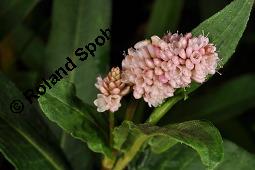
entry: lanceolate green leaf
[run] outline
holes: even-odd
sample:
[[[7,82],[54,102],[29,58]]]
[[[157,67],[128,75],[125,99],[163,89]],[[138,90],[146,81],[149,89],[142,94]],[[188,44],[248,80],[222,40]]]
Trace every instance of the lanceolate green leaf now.
[[[147,29],[147,34],[148,36],[157,35],[162,35],[164,34],[168,31],[176,31],[178,23],[181,13],[183,4],[183,0],[177,0],[179,1],[173,0],[156,0],[154,5],[153,6],[152,14],[151,14]]]
[[[66,162],[63,152],[57,146],[52,139],[52,135],[46,128],[45,130],[46,125],[39,118],[40,116],[37,112],[22,96],[19,90],[8,80],[0,73],[0,95],[1,93],[0,102],[0,150],[4,155],[17,169],[22,170],[48,169],[51,170],[65,170],[69,169],[69,165]],[[10,103],[15,99],[20,99],[24,104],[24,112],[17,114],[10,112]]]
[[[23,20],[35,6],[39,1],[37,0],[1,0],[0,3],[0,21],[1,25],[0,30],[0,39],[2,39],[4,35],[13,29],[16,25],[20,24]]]
[[[53,13],[52,26],[49,43],[47,49],[47,56],[46,65],[50,73],[54,71],[59,67],[65,63],[65,58],[69,56],[74,56],[74,51],[78,48],[84,48],[89,42],[94,42],[97,36],[101,35],[100,29],[106,30],[104,29],[110,28],[111,8],[111,0],[78,0],[74,1],[66,0],[55,0],[53,4]],[[77,89],[77,94],[85,103],[92,104],[94,99],[96,98],[97,90],[94,86],[97,76],[104,73],[108,69],[109,53],[109,41],[106,40],[106,43],[102,46],[97,46],[95,57],[88,57],[88,59],[82,62],[77,62],[78,66],[72,73],[73,74],[69,79],[74,82]],[[72,59],[77,59],[77,56]]]
[[[57,84],[50,90],[44,95],[39,98],[39,102],[41,107],[43,111],[50,120],[57,123],[61,127],[74,137],[75,137],[83,141],[88,143],[89,148],[96,152],[102,153],[110,157],[111,155],[110,149],[108,148],[106,140],[107,140],[107,137],[105,129],[102,125],[97,122],[96,114],[93,114],[89,108],[89,106],[85,104],[79,99],[75,96],[76,92],[73,84],[64,80],[60,80],[62,81]]]
[[[117,162],[115,169],[121,169],[123,163],[130,161],[129,159],[132,153],[136,153],[136,150],[140,149],[141,145],[147,140],[155,137],[155,141],[158,136],[164,136],[166,141],[167,141],[172,145],[176,143],[182,143],[187,145],[191,147],[198,152],[200,156],[203,163],[209,168],[213,168],[222,160],[223,156],[222,140],[220,135],[217,129],[211,124],[207,122],[199,121],[195,120],[177,124],[168,125],[164,127],[153,126],[149,124],[134,125],[132,122],[126,121],[119,127],[115,129],[114,134],[114,147],[129,156],[120,158],[121,161]],[[162,149],[158,145],[156,149]],[[153,148],[156,145],[152,145]],[[161,146],[162,147],[166,146]]]
[[[205,34],[209,34],[208,36],[211,42],[212,42],[216,45],[219,56],[221,60],[220,65],[223,66],[229,59],[234,52],[237,45],[246,27],[247,22],[249,18],[250,12],[252,8],[254,0],[235,0],[222,10],[203,22],[197,27],[192,31],[193,35],[198,35],[204,33]],[[180,100],[185,96],[181,94],[181,95],[174,97],[170,98],[163,104],[159,107],[155,109],[151,116],[147,121],[151,123],[155,123],[178,101]],[[186,89],[185,93],[187,94],[192,92],[200,86],[200,84],[193,83],[190,87]]]
[[[153,169],[168,170],[174,170],[178,169],[187,170],[205,170],[206,168],[201,162],[197,153],[193,151],[188,147],[178,144],[173,147],[167,151],[163,153],[159,154],[148,152],[141,153],[139,156],[140,157],[139,162],[137,161],[132,162],[131,166],[130,166],[129,170],[149,170]],[[253,169],[255,166],[255,156],[247,152],[241,148],[230,142],[225,140],[224,143],[224,158],[222,162],[214,170],[246,170]]]

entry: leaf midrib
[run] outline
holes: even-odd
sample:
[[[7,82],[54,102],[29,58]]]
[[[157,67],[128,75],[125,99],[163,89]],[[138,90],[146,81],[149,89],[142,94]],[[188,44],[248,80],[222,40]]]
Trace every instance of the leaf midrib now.
[[[52,164],[52,166],[59,170],[63,170],[62,167],[63,166],[60,166],[56,163],[55,163],[54,159],[51,159],[51,156],[47,155],[49,154],[45,152],[44,149],[43,149],[35,142],[31,139],[24,133],[18,128],[17,128],[11,123],[6,120],[1,116],[0,117],[4,122],[6,122],[11,128],[15,129],[13,130],[19,133],[17,134],[19,134],[29,143],[42,155],[43,155],[43,158],[44,156],[46,160]]]

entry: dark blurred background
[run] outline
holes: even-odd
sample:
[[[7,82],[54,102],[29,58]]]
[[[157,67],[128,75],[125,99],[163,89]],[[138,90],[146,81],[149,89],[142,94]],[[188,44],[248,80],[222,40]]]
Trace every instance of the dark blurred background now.
[[[189,100],[178,103],[173,109],[160,123],[175,122],[198,118],[213,121],[217,127],[221,132],[223,137],[232,141],[249,151],[255,153],[255,78],[255,57],[252,52],[255,46],[255,24],[254,20],[255,16],[254,9],[252,11],[249,22],[235,53],[228,63],[217,74],[194,93],[189,96]],[[43,59],[43,54],[40,49],[42,44],[47,44],[51,26],[52,0],[41,0],[24,19],[21,23],[31,32],[20,32],[25,35],[29,34],[26,43],[23,42],[24,39],[19,32],[12,32],[0,29],[4,33],[0,33],[0,70],[10,77],[21,89],[32,87],[39,77],[43,75],[45,71],[37,60],[39,58]],[[147,38],[152,34],[148,32],[148,25],[153,9],[155,0],[113,0],[112,17],[111,61],[111,66],[120,66],[123,56],[123,52],[140,40]],[[164,32],[169,31],[174,32],[178,31],[182,33],[189,32],[200,23],[229,4],[232,0],[183,0],[182,3],[178,4],[179,14],[176,18],[175,25],[171,25]],[[11,165],[1,156],[0,159],[0,170],[12,169]],[[240,101],[227,102],[228,98],[238,98],[243,99]],[[214,108],[208,109],[205,107],[210,107],[210,101],[216,105]],[[189,103],[190,100],[195,101],[196,105],[191,107]],[[28,60],[23,60],[26,55],[33,56]],[[7,21],[0,20],[0,27]],[[219,97],[214,97],[216,92],[220,92]],[[195,111],[202,113],[192,115]],[[227,82],[229,86],[225,86]],[[23,46],[18,45],[23,43]]]

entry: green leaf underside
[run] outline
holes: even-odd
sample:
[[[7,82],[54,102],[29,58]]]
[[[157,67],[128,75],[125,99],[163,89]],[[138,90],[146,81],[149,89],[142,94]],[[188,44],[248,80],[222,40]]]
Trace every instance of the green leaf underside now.
[[[7,33],[12,30],[16,26],[22,22],[25,17],[29,14],[39,1],[37,0],[1,0],[0,3],[0,21],[1,25],[0,30],[0,39],[2,39],[6,33]]]
[[[153,126],[149,124],[136,125],[128,121],[124,121],[120,127],[114,129],[114,147],[119,150],[125,153],[135,149],[135,144],[141,144],[153,138],[157,141],[156,139],[160,136],[164,138],[164,144],[170,143],[169,147],[174,145],[176,143],[183,143],[191,147],[198,152],[200,156],[203,163],[210,168],[214,167],[220,162],[223,157],[222,139],[217,129],[211,124],[207,122],[199,121],[195,120],[177,124],[174,124],[162,127]],[[161,147],[153,144],[152,140],[150,142],[152,150],[166,150],[165,146]],[[139,145],[136,147],[140,148]]]
[[[207,90],[204,94],[198,95],[193,97],[189,100],[184,101],[176,105],[171,111],[171,116],[161,121],[166,123],[170,121],[170,119],[176,121],[197,119],[201,118],[205,118],[215,122],[223,121],[230,118],[240,114],[246,110],[254,106],[255,93],[254,89],[255,85],[255,75],[245,75],[238,77],[222,84]]]
[[[154,5],[153,8],[151,16],[148,24],[147,33],[148,36],[157,35],[161,35],[165,34],[168,30],[172,31],[176,31],[177,27],[180,17],[183,5],[183,0],[177,0],[179,1],[173,0],[156,0]]]
[[[208,36],[211,42],[215,44],[219,55],[220,61],[219,65],[222,66],[227,62],[235,51],[235,49],[246,27],[252,7],[254,0],[235,0],[227,6],[222,10],[203,22],[197,27],[191,33],[196,36],[201,34],[204,32],[205,35],[209,34]],[[151,117],[159,117],[156,115],[164,115],[173,105],[185,96],[181,94],[182,95],[172,97],[170,98],[160,106],[154,109],[153,113],[152,113]],[[184,94],[188,94],[192,92],[202,84],[195,83],[193,82],[190,87],[186,88]],[[158,118],[154,120],[149,119],[149,122],[155,123],[159,120]]]
[[[7,79],[0,73],[0,92],[1,96],[0,101],[0,150],[3,154],[13,165],[16,169],[25,170],[32,170],[40,168],[43,169],[56,170],[60,170],[69,169],[69,166],[66,162],[66,160],[61,151],[53,142],[51,138],[52,134],[45,130],[46,125],[39,119],[39,116],[29,103],[27,103],[20,93],[18,89]],[[12,100],[17,99],[21,99],[24,103],[24,110],[21,114],[16,114],[11,112],[9,107]]]
[[[97,46],[95,57],[92,57],[89,53],[87,61],[78,61],[79,57],[74,56],[74,53],[77,48],[84,48],[89,43],[95,43],[96,36],[102,35],[100,29],[106,30],[104,29],[110,28],[111,10],[111,0],[79,0],[75,1],[63,0],[55,0],[53,6],[53,18],[50,39],[46,50],[47,56],[46,66],[47,66],[50,73],[55,71],[55,70],[66,63],[65,58],[73,56],[72,58],[77,64],[77,68],[71,72],[72,76],[69,76],[71,82],[74,82],[77,90],[77,96],[86,103],[92,105],[98,91],[95,87],[96,77],[106,72],[108,68],[109,54],[109,40],[107,40],[103,46]]]
[[[162,170],[174,170],[178,169],[187,170],[205,170],[206,168],[201,162],[198,154],[190,149],[189,147],[179,144],[178,144],[173,147],[165,152],[160,154],[148,152],[141,153],[139,156],[142,160],[132,162],[128,170],[149,170],[153,169]],[[252,170],[255,166],[255,156],[247,152],[241,148],[230,142],[225,140],[224,143],[224,158],[220,164],[214,170]]]
[[[61,127],[74,137],[88,143],[89,148],[96,152],[102,153],[110,157],[111,155],[110,150],[106,144],[106,133],[104,128],[96,122],[93,113],[92,114],[88,108],[90,107],[80,101],[75,95],[75,89],[73,84],[67,81],[62,80],[44,95],[39,98],[39,102],[42,109],[46,116],[52,121],[57,123]]]

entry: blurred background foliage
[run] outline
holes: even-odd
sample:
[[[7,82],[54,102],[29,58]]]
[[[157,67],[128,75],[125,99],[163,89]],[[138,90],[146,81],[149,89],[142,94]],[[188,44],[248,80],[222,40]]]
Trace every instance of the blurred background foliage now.
[[[168,31],[185,33],[191,30],[204,20],[217,12],[231,2],[231,0],[132,0],[125,1],[111,0],[79,0],[75,1],[67,0],[0,0],[0,70],[14,82],[21,91],[32,88],[40,81],[42,77],[46,76],[64,62],[64,58],[72,54],[73,50],[86,44],[99,34],[99,29],[112,28],[112,41],[97,51],[95,58],[89,59],[79,67],[72,79],[76,84],[78,91],[78,96],[90,105],[95,97],[93,90],[95,78],[98,74],[104,74],[110,66],[120,66],[124,51],[138,41],[155,34],[160,36]],[[232,141],[250,152],[255,153],[255,79],[255,58],[253,52],[255,41],[255,14],[253,9],[249,21],[243,36],[233,57],[217,74],[195,92],[188,96],[188,100],[179,102],[161,121],[162,125],[171,122],[181,122],[185,120],[204,119],[212,121],[220,131],[223,137]],[[93,154],[78,141],[69,137],[52,123],[48,122],[49,126],[53,129],[61,147],[66,152],[77,150],[69,155],[69,161],[76,165],[83,161],[83,167],[76,167],[76,169],[85,169],[92,165],[90,160],[98,155]],[[0,155],[0,169],[12,169],[11,165]],[[134,118],[145,120],[148,115],[144,114]],[[87,155],[86,160],[78,155]],[[82,158],[78,160],[71,159],[75,157]],[[145,108],[150,112],[150,108]]]

